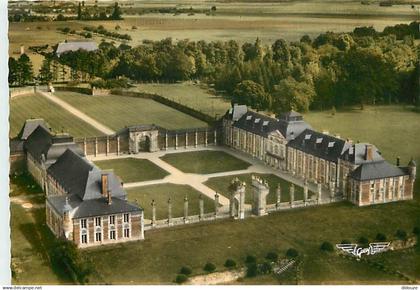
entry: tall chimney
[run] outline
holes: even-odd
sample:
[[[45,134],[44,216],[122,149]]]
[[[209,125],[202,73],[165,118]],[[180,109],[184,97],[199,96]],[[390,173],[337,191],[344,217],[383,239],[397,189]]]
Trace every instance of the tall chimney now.
[[[102,196],[106,197],[108,194],[108,175],[106,174],[102,174],[101,177],[101,192]]]
[[[366,147],[365,160],[370,161],[374,160],[373,159],[373,146],[369,144],[370,145],[366,145]]]
[[[396,159],[396,166],[400,166],[400,158],[399,155]]]
[[[112,198],[111,193],[112,192],[108,191],[107,196],[107,201],[108,205],[111,205],[112,203]]]

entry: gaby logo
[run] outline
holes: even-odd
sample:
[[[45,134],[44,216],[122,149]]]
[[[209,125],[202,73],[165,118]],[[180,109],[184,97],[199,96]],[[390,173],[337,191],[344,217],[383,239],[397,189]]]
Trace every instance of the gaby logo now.
[[[371,243],[370,242],[369,247],[365,248],[360,247],[359,248],[357,244],[336,244],[336,247],[341,250],[347,253],[355,256],[359,258],[364,254],[369,255],[373,255],[378,253],[387,251],[389,248],[390,242],[378,242],[376,243]]]

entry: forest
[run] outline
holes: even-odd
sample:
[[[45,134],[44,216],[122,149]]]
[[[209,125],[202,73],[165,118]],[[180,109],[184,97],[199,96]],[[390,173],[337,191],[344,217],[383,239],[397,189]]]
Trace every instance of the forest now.
[[[298,41],[289,43],[281,38],[269,45],[264,44],[258,39],[252,43],[240,44],[233,40],[225,42],[217,41],[212,42],[183,40],[176,42],[169,38],[159,41],[146,41],[135,47],[124,44],[117,46],[110,42],[103,41],[99,46],[99,50],[92,52],[80,51],[64,53],[59,59],[52,52],[44,53],[45,59],[37,79],[44,83],[55,79],[50,68],[56,60],[72,68],[75,79],[80,78],[80,71],[88,76],[88,81],[106,80],[126,78],[136,82],[175,82],[189,80],[198,80],[206,83],[225,95],[234,102],[247,104],[256,109],[280,112],[292,109],[299,111],[306,111],[312,109],[329,109],[355,105],[378,104],[402,103],[420,106],[419,93],[419,76],[418,53],[419,46],[416,42],[420,37],[418,30],[419,22],[387,27],[381,33],[370,27],[357,27],[350,33],[340,33],[326,32],[313,39],[305,35]],[[12,84],[30,79],[27,73],[18,72],[19,60],[9,60],[10,71],[9,80]],[[21,62],[27,67],[27,61],[25,57]]]

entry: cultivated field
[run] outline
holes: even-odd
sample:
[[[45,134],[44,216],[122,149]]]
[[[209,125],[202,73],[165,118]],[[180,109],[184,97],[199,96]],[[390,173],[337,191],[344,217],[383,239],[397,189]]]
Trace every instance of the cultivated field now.
[[[10,100],[10,115],[9,119],[10,129],[9,136],[14,137],[19,133],[26,120],[32,118],[43,118],[51,127],[54,131],[59,132],[63,131],[69,133],[75,137],[99,136],[103,134],[91,126],[47,99],[41,95],[37,94],[33,95],[24,95],[16,97]]]
[[[93,162],[103,170],[112,169],[116,175],[121,178],[124,183],[137,182],[152,180],[163,179],[168,173],[150,161],[145,159],[130,158],[126,158],[122,159],[117,159],[98,161]]]
[[[209,93],[207,89],[196,84],[185,82],[186,83],[168,84],[137,84],[136,87],[129,89],[135,91],[156,94],[204,113],[210,116],[214,116],[219,119],[230,107],[230,102],[222,97]]]
[[[200,127],[207,127],[206,123],[192,117],[169,107],[149,99],[145,99],[132,97],[111,95],[107,96],[90,96],[72,92],[57,92],[55,95],[105,125],[114,130],[119,130],[127,126],[142,124],[154,124],[169,129],[193,128]]]
[[[240,174],[242,175],[237,175],[218,177],[211,178],[204,183],[209,187],[227,197],[231,196],[228,189],[230,182],[236,177],[247,184],[246,188],[245,197],[245,202],[251,204],[253,201],[253,191],[251,185],[251,178],[252,174]],[[276,190],[279,183],[281,187],[281,202],[286,202],[290,201],[290,197],[289,192],[290,183],[274,175],[268,174],[253,174],[262,178],[268,182],[270,188],[270,192],[267,196],[267,204],[275,204],[277,199]],[[295,186],[295,191],[294,200],[303,200],[303,188]],[[309,192],[307,197],[311,197],[313,193]]]
[[[182,171],[186,173],[208,174],[213,173],[247,169],[251,164],[248,163],[222,151],[215,151],[205,150],[201,151],[167,154],[161,158],[161,159]]]
[[[181,185],[166,183],[167,184],[162,184],[138,187],[136,188],[131,188],[127,190],[129,200],[133,201],[137,200],[144,210],[145,218],[150,220],[152,217],[152,208],[151,203],[153,199],[156,204],[156,219],[166,219],[168,216],[168,199],[171,198],[172,208],[172,217],[184,217],[184,198],[187,196],[189,204],[188,215],[195,215],[199,214],[199,197],[200,193],[193,188],[187,185]],[[210,199],[206,196],[202,195],[204,202],[204,213],[214,212],[214,201]]]

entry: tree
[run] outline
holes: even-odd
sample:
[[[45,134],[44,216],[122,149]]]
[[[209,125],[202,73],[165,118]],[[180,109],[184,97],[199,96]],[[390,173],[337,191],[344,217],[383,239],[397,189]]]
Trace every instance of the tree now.
[[[23,86],[33,81],[33,68],[32,63],[30,59],[26,54],[23,54],[19,57],[18,62],[18,68],[19,73],[18,80],[19,85]]]
[[[9,71],[8,78],[8,82],[11,86],[12,85],[18,82],[19,78],[19,67],[18,63],[16,59],[12,57],[9,57],[8,63]]]
[[[296,258],[299,254],[297,250],[293,248],[289,248],[286,253],[286,256],[289,258]]]
[[[401,229],[399,229],[398,231],[397,229],[396,236],[397,238],[401,240],[406,240],[407,238],[407,232]]]
[[[359,243],[363,245],[367,245],[369,242],[368,238],[367,238],[363,236],[361,236],[358,240]]]
[[[82,6],[80,2],[78,3],[77,18],[79,20],[83,19],[82,18]]]
[[[192,271],[192,269],[191,268],[187,266],[183,266],[180,270],[180,274],[186,275],[187,276],[191,275]]]
[[[228,268],[231,268],[236,267],[236,262],[232,259],[227,259],[225,262],[224,266]]]
[[[245,263],[250,264],[256,263],[256,257],[251,255],[247,255],[246,260],[245,258]]]
[[[120,8],[117,1],[116,3],[115,1],[114,7],[112,13],[110,17],[113,20],[121,20],[123,19],[121,15],[122,15],[121,9]]]
[[[263,86],[250,80],[246,80],[239,83],[236,87],[233,93],[233,101],[238,103],[250,105],[256,109],[265,109],[271,107],[271,99],[270,95],[266,93]]]
[[[382,242],[386,241],[387,239],[386,235],[382,233],[378,233],[376,236],[376,240]]]
[[[268,253],[267,254],[265,258],[266,258],[266,259],[274,262],[278,260],[278,254],[275,252],[270,252]]]
[[[213,263],[207,262],[209,263],[206,263],[203,269],[207,272],[214,272],[216,268],[216,267]]]
[[[43,61],[42,65],[39,71],[39,78],[41,82],[41,83],[45,84],[53,80],[53,74],[51,70],[51,61],[50,59],[46,57]]]
[[[276,85],[273,94],[273,108],[276,113],[280,113],[286,111],[294,110],[303,112],[308,111],[310,103],[311,103],[314,97],[315,93],[313,86],[304,82],[297,82],[293,77],[288,77],[287,79],[281,80],[277,86]]]
[[[320,249],[325,252],[333,252],[334,250],[333,245],[331,243],[327,242],[323,242],[321,245]]]
[[[277,62],[281,62],[288,66],[290,65],[291,57],[289,45],[287,43],[284,39],[277,39],[272,46],[273,58],[273,60]]]
[[[178,276],[177,274],[175,281],[177,284],[181,284],[187,281],[188,279],[188,277],[187,276],[183,274],[179,274]]]

